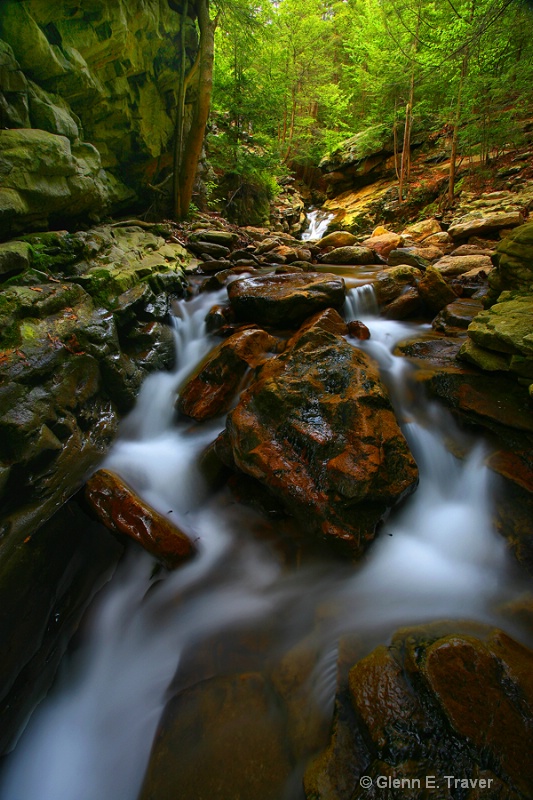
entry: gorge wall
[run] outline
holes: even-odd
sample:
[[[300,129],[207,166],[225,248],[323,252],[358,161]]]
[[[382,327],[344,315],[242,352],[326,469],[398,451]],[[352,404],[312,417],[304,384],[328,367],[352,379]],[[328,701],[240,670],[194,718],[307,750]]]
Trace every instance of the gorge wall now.
[[[5,0],[0,7],[0,239],[23,231],[43,229],[49,223],[63,225],[82,217],[97,221],[107,212],[130,206],[140,195],[147,206],[149,186],[171,164],[170,148],[179,77],[182,17],[180,4],[159,0],[97,0],[88,6],[73,0],[52,3],[41,0]],[[194,18],[186,17],[185,52],[189,67],[193,62],[198,44]]]

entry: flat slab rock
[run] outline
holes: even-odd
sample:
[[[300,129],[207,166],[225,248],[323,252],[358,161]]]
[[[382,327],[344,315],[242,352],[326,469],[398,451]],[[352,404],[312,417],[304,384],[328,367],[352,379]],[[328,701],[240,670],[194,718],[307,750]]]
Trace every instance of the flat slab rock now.
[[[234,281],[228,287],[228,294],[231,306],[238,320],[270,326],[285,328],[296,327],[316,312],[329,307],[341,308],[345,300],[346,290],[343,279],[328,273],[290,273],[249,278]]]
[[[301,523],[309,533],[336,544],[356,557],[361,555],[375,535],[377,525],[387,510],[417,485],[417,468],[395,418],[386,390],[381,382],[377,365],[367,354],[351,346],[334,328],[329,311],[326,330],[319,315],[315,324],[308,324],[289,341],[287,351],[264,364],[234,410],[228,415],[227,428],[218,442],[221,457],[268,488]]]

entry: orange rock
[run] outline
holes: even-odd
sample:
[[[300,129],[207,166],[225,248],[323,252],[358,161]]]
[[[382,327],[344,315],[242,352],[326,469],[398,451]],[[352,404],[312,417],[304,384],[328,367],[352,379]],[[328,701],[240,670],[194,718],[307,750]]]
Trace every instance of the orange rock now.
[[[172,568],[194,553],[194,547],[188,536],[172,524],[168,520],[146,504],[119,476],[107,470],[100,469],[87,482],[85,493],[86,499],[100,521],[111,531],[126,535],[140,543],[142,547],[163,562],[167,567]]]
[[[397,234],[389,232],[386,232],[380,235],[376,235],[374,234],[363,242],[363,245],[370,248],[386,261],[391,251],[402,247],[403,241],[402,237]]]
[[[368,340],[371,334],[367,326],[362,322],[358,320],[353,320],[348,323],[348,329],[349,335],[356,339],[363,340]]]

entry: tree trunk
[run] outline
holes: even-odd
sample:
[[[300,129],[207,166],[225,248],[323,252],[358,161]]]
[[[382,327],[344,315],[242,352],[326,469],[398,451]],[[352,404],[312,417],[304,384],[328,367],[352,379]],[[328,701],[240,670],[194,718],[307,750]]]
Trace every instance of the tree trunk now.
[[[173,205],[175,218],[178,220],[182,218],[180,187],[179,176],[183,150],[184,117],[185,101],[186,60],[185,41],[186,21],[188,13],[188,0],[184,0],[184,3],[181,20],[180,41],[180,68],[177,103],[174,139],[173,166]]]
[[[190,127],[187,134],[182,136],[183,144],[181,148],[181,157],[178,170],[175,174],[176,192],[175,213],[177,218],[181,219],[187,216],[191,201],[198,164],[201,156],[206,125],[209,113],[212,87],[214,56],[214,35],[218,19],[211,20],[209,13],[209,0],[196,0],[196,6],[200,36],[198,59],[198,69],[193,68],[183,83],[185,93],[193,75],[197,75],[196,100]]]
[[[448,204],[453,206],[455,187],[457,151],[458,139],[458,131],[460,123],[462,104],[462,94],[464,82],[467,70],[468,57],[466,54],[463,58],[457,100],[455,118],[453,127],[449,177],[448,190]]]

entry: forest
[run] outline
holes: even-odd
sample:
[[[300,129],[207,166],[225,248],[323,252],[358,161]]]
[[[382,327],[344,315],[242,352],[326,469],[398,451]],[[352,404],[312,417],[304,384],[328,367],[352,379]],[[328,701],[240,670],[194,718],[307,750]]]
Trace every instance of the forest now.
[[[447,156],[451,158],[449,196],[452,203],[457,165],[467,158],[487,163],[503,151],[523,145],[525,128],[531,123],[533,96],[533,43],[530,35],[532,7],[520,0],[417,0],[338,0],[284,0],[265,4],[236,0],[221,6],[217,28],[212,105],[207,141],[208,153],[216,175],[224,175],[224,194],[220,210],[231,215],[232,197],[245,186],[272,197],[276,191],[275,179],[293,171],[308,181],[323,157],[348,137],[359,134],[359,157],[371,152],[385,140],[394,139],[400,197],[409,189],[409,144],[419,133],[446,137]],[[218,198],[214,181],[209,187],[214,208]]]

